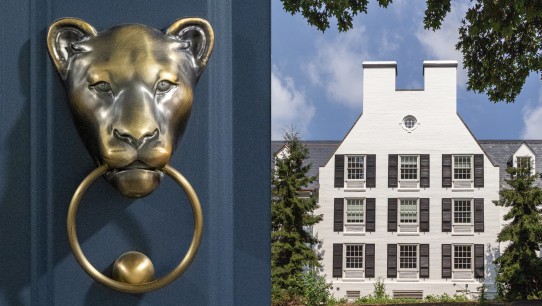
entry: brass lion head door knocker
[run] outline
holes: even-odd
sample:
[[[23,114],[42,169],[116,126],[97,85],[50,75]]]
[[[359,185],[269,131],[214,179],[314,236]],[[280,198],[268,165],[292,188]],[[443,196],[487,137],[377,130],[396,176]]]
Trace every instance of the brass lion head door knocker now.
[[[172,153],[183,134],[191,112],[194,89],[213,49],[214,37],[213,30],[207,21],[199,18],[187,18],[176,21],[163,33],[147,26],[135,24],[121,25],[98,33],[88,22],[73,18],[63,18],[53,23],[49,28],[47,40],[49,52],[53,62],[64,83],[69,99],[70,109],[80,136],[98,167],[81,182],[70,203],[67,224],[69,241],[77,261],[88,274],[97,281],[116,290],[133,293],[147,292],[158,289],[172,282],[183,273],[192,261],[200,244],[202,232],[202,213],[197,195],[187,180],[168,164]],[[194,221],[194,234],[189,250],[178,266],[165,276],[155,279],[152,262],[143,254],[129,251],[118,258],[113,267],[113,278],[105,276],[93,267],[82,252],[76,233],[76,215],[80,200],[87,189],[97,178],[103,176],[123,195],[129,197],[143,197],[153,192],[166,173],[182,187],[192,206]]]

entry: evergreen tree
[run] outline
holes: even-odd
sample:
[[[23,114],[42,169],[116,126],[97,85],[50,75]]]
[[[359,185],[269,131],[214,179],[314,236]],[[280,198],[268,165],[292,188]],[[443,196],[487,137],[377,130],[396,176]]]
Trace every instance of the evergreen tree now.
[[[311,234],[310,228],[322,219],[322,215],[314,215],[313,212],[318,206],[314,197],[300,197],[300,191],[309,184],[315,181],[316,177],[309,177],[308,172],[312,164],[303,164],[309,156],[309,150],[302,142],[298,133],[292,129],[284,134],[286,153],[282,156],[276,156],[274,168],[272,172],[272,203],[271,207],[272,225],[272,234],[271,238],[272,250],[272,282],[274,294],[279,292],[291,295],[289,288],[295,287],[294,281],[302,272],[304,268],[320,266],[319,262],[320,258],[311,247],[319,243],[318,239]]]
[[[500,297],[512,300],[521,299],[526,300],[529,296],[534,297],[542,292],[542,261],[535,252],[539,251],[542,240],[542,219],[540,205],[542,205],[542,190],[533,184],[537,176],[532,175],[529,168],[510,168],[506,169],[511,178],[506,181],[511,188],[500,190],[501,199],[494,204],[509,208],[508,212],[504,215],[504,220],[511,222],[503,227],[498,236],[498,242],[509,242],[508,246],[500,257],[494,260],[498,267],[496,279]]]

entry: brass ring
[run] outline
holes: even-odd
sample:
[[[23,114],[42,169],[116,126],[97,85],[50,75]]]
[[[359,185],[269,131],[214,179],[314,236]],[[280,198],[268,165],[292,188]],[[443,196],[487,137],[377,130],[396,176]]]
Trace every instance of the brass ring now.
[[[76,217],[79,204],[82,197],[90,185],[98,178],[108,171],[107,165],[101,165],[90,173],[81,183],[75,192],[70,203],[67,219],[67,227],[69,242],[76,259],[85,272],[95,280],[104,285],[116,290],[129,293],[142,293],[157,290],[167,285],[175,280],[186,270],[193,260],[200,244],[203,230],[203,220],[201,207],[196,193],[190,184],[183,175],[169,165],[165,166],[162,171],[169,176],[180,185],[186,194],[191,204],[193,213],[194,223],[194,234],[189,248],[186,254],[180,263],[168,274],[158,279],[148,282],[140,284],[130,284],[117,281],[104,275],[95,268],[84,255],[79,243],[76,230]]]

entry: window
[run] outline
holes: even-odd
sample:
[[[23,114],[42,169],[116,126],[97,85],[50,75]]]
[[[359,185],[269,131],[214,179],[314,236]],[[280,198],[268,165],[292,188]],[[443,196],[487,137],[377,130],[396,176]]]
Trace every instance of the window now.
[[[517,157],[516,158],[516,168],[518,168],[518,170],[517,174],[521,176],[526,176],[531,175],[533,171],[531,163],[531,157],[529,156],[519,156]]]
[[[410,115],[406,116],[405,116],[400,124],[403,129],[410,133],[411,132],[416,129],[416,128],[418,125],[417,120],[414,116]]]
[[[347,159],[347,179],[350,180],[364,180],[365,178],[365,157],[363,156],[348,156]]]
[[[346,179],[346,183],[345,188],[348,189],[361,189],[365,188],[366,176],[366,155],[353,155],[351,156],[346,156],[346,171],[345,175]]]
[[[400,199],[399,206],[399,210],[398,215],[399,213],[398,232],[401,233],[418,233],[418,199]]]
[[[346,223],[349,224],[362,224],[365,222],[364,205],[364,200],[362,199],[346,199]]]
[[[343,265],[344,269],[342,277],[348,279],[361,279],[365,278],[364,261],[364,253],[365,249],[363,244],[344,244],[344,260]]]
[[[346,253],[345,260],[345,268],[348,269],[363,269],[363,245],[359,244],[354,244],[350,245],[346,244],[345,246],[346,250],[345,255]]]
[[[399,219],[399,223],[417,223],[417,216],[418,212],[417,207],[417,200],[410,199],[408,200],[402,200],[404,199],[400,200]]]
[[[401,171],[400,179],[403,180],[417,180],[418,178],[418,156],[400,156],[400,173]]]
[[[469,180],[471,179],[472,157],[473,156],[454,156],[454,180]]]
[[[454,271],[459,270],[463,270],[472,271],[472,245],[453,245],[453,267]]]
[[[472,201],[470,200],[454,200],[453,213],[453,221],[454,225],[457,224],[469,224],[469,226],[472,222]]]
[[[399,268],[402,269],[417,269],[418,257],[417,245],[400,245],[399,248]]]
[[[399,158],[399,188],[419,188],[418,184],[419,180],[419,156],[413,155],[400,155]]]

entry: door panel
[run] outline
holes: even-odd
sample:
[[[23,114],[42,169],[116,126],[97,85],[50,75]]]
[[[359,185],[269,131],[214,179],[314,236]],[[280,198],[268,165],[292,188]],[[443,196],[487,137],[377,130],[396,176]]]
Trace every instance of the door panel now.
[[[270,4],[223,0],[195,1],[164,0],[160,1],[127,0],[115,1],[23,1],[8,0],[0,3],[0,161],[0,305],[264,305],[270,302],[269,212],[270,60]],[[178,280],[158,291],[139,295],[119,293],[94,282],[76,263],[67,241],[66,216],[69,202],[77,185],[95,167],[75,130],[61,82],[47,56],[45,40],[47,26],[57,18],[69,16],[85,19],[99,31],[121,23],[142,23],[162,30],[181,17],[198,16],[208,19],[215,30],[216,40],[213,55],[197,86],[191,118],[185,134],[171,160],[171,164],[185,175],[198,193],[204,214],[204,232],[201,246],[194,262]],[[87,257],[98,270],[107,272],[116,258],[126,251],[137,250],[147,254],[153,261],[158,276],[167,273],[183,258],[192,237],[193,225],[191,209],[181,189],[167,177],[158,189],[147,198],[135,200],[124,198],[102,179],[93,184],[82,201],[77,220],[79,241]]]

